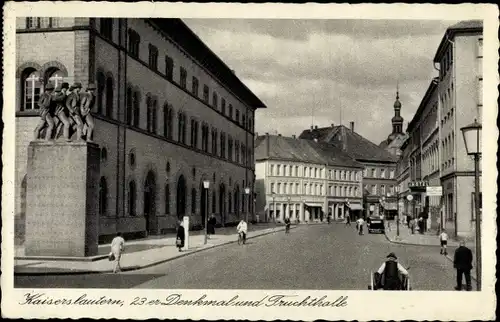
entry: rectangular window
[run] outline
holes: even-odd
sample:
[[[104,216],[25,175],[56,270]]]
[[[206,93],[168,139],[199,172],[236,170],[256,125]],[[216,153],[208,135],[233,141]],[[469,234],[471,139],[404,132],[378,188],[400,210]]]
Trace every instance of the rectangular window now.
[[[240,110],[236,109],[236,123],[240,124],[239,123],[240,121],[239,118],[239,111]]]
[[[272,175],[270,176],[274,175],[274,165],[271,164],[270,167],[270,171],[269,175]]]
[[[213,92],[212,106],[217,110],[218,108],[218,96],[216,92]]]
[[[380,193],[381,195],[385,195],[385,185],[381,185],[380,188]]]
[[[184,67],[180,67],[180,86],[185,89],[186,89],[187,85],[187,72]]]
[[[158,48],[155,46],[151,44],[149,44],[149,65],[153,70],[157,70],[158,62]]]
[[[221,156],[222,158],[226,158],[226,146],[225,133],[221,133],[220,137],[220,141],[221,149],[220,147],[221,152]]]
[[[372,195],[377,195],[377,187],[378,186],[374,185],[372,187]]]
[[[173,79],[173,75],[174,63],[172,58],[168,56],[166,56],[165,59],[165,74],[168,80],[172,81]]]
[[[395,174],[395,171],[394,170],[390,170],[390,179],[393,179]]]
[[[271,183],[270,186],[271,193],[275,193],[275,188],[274,183]]]
[[[381,169],[380,177],[384,179],[385,179],[386,175],[385,173],[385,169]]]
[[[109,18],[101,18],[100,21],[100,32],[102,36],[109,39],[110,40],[112,40],[112,33],[113,23],[113,19]]]
[[[198,79],[194,76],[192,78],[192,94],[197,97],[198,97],[199,93],[199,83]]]
[[[203,100],[207,103],[209,103],[209,87],[206,85],[204,85],[203,92]]]
[[[226,113],[226,102],[224,98],[221,98],[221,112],[224,116]]]
[[[376,170],[374,167],[372,170],[371,176],[374,178],[376,178]]]
[[[471,219],[472,221],[476,220],[476,216],[475,201],[475,194],[473,191],[471,194],[472,199],[471,202],[471,208],[472,206],[471,213],[472,217]],[[479,201],[480,215],[482,212],[482,193],[479,193]],[[481,220],[482,222],[482,218],[480,218]]]
[[[229,118],[232,119],[233,117],[233,107],[230,103],[229,105]]]
[[[139,58],[139,57],[140,37],[138,33],[131,29],[129,29],[129,35],[128,50],[130,54],[132,57]]]

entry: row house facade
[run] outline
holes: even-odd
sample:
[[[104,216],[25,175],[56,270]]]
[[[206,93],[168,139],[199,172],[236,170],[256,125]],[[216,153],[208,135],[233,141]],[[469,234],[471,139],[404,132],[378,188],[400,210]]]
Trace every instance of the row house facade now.
[[[408,192],[414,196],[413,201],[404,207],[410,207],[410,215],[427,217],[427,225],[434,229],[445,228],[452,236],[472,237],[475,231],[474,188],[474,162],[467,154],[460,129],[477,119],[481,123],[482,99],[482,21],[462,21],[448,28],[438,48],[433,61],[439,73],[431,82],[418,109],[407,130],[409,137],[404,146],[403,156],[408,155],[408,171],[404,165],[406,161],[400,159],[402,166],[398,168],[398,184],[404,187],[405,171],[409,172],[410,179]],[[429,187],[441,187],[443,196],[428,196],[425,191]]]
[[[362,208],[362,166],[333,146],[312,141],[266,134],[257,138],[256,147],[256,181],[257,197],[256,210],[260,218],[266,221],[274,221],[281,222],[287,217],[296,222],[313,222],[325,220],[330,216],[335,219],[344,218],[347,213],[355,216]]]
[[[237,77],[235,73],[219,58],[179,19],[49,18],[26,17],[17,19],[16,40],[17,55],[16,146],[16,240],[22,243],[26,196],[26,174],[27,148],[38,120],[37,101],[44,88],[49,82],[56,86],[62,82],[81,82],[84,88],[92,82],[97,86],[96,103],[93,110],[95,121],[94,141],[101,147],[101,171],[99,202],[99,234],[103,239],[120,231],[126,234],[158,234],[174,229],[179,219],[187,215],[194,227],[203,225],[206,212],[216,214],[218,222],[224,224],[238,221],[244,214],[252,212],[253,203],[245,200],[245,187],[254,190],[253,145],[255,110],[266,106]],[[210,181],[208,200],[203,192],[203,180]]]
[[[389,211],[391,216],[396,210],[396,198],[394,192],[394,188],[397,183],[396,178],[396,169],[397,157],[392,155],[382,147],[378,146],[355,132],[354,122],[351,122],[349,128],[343,125],[334,126],[319,128],[316,126],[302,132],[299,137],[305,139],[325,143],[332,145],[362,165],[363,169],[362,174],[363,196],[363,201],[362,206],[364,210],[363,216],[380,216],[384,210]],[[385,209],[381,206],[386,205]]]

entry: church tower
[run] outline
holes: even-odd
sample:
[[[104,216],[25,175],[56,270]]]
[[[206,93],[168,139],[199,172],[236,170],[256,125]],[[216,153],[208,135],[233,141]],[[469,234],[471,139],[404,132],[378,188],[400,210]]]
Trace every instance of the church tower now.
[[[390,136],[389,134],[389,140],[392,141],[399,134],[403,134],[403,124],[404,120],[402,116],[400,115],[401,107],[402,106],[400,101],[399,100],[399,86],[397,86],[396,99],[394,103],[394,110],[395,114],[391,120],[392,122],[392,132]]]

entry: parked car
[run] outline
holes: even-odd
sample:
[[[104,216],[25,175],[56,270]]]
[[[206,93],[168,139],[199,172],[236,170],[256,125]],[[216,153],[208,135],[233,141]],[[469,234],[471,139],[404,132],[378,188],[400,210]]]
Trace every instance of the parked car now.
[[[369,217],[367,220],[367,224],[368,232],[371,233],[377,232],[380,233],[384,233],[385,231],[385,226],[384,221],[382,218],[378,217]]]

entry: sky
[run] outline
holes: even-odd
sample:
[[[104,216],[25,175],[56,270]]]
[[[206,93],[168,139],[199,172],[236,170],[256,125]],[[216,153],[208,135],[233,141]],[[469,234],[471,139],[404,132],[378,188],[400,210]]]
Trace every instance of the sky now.
[[[347,20],[341,19],[317,20],[209,19],[184,19],[185,23],[233,70],[243,83],[259,97],[268,108],[256,110],[255,128],[258,133],[279,133],[285,136],[298,135],[313,124],[319,127],[342,124],[348,126],[352,120],[355,124],[355,131],[377,144],[386,139],[392,130],[391,119],[394,114],[393,106],[398,86],[405,129],[418,107],[433,77],[438,76],[433,64],[433,58],[446,29],[457,21],[419,20]]]

